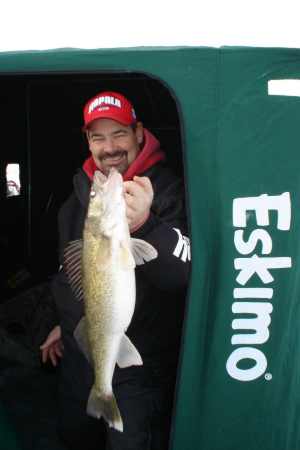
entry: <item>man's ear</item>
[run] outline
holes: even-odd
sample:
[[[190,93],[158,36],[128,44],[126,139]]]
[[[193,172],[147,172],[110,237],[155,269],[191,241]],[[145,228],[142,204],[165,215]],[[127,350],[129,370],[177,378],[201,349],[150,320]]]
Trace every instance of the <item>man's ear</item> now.
[[[136,130],[135,130],[138,143],[140,146],[143,142],[144,138],[144,130],[142,122],[137,122],[136,126]]]
[[[88,129],[86,131],[86,136],[88,143],[90,140],[90,133]]]

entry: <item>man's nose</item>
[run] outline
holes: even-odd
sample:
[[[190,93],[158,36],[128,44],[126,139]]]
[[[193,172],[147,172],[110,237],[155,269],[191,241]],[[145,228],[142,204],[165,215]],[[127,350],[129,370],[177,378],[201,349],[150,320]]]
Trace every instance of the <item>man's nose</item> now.
[[[114,153],[115,149],[114,143],[113,139],[108,138],[105,140],[104,147],[104,151],[107,153]]]

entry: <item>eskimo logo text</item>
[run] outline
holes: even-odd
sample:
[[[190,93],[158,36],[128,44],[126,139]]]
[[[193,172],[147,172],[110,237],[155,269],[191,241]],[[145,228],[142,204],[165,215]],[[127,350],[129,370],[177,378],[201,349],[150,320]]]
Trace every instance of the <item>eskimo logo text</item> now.
[[[271,314],[274,307],[270,301],[273,297],[275,287],[264,287],[274,281],[274,276],[270,273],[270,269],[279,269],[290,268],[292,264],[291,258],[286,256],[282,257],[260,256],[255,253],[250,257],[246,256],[255,251],[256,245],[260,243],[261,255],[271,255],[273,242],[270,234],[266,229],[258,228],[252,231],[247,241],[244,240],[244,232],[247,225],[247,219],[248,211],[254,211],[257,225],[261,227],[266,227],[270,226],[269,215],[270,210],[277,212],[277,218],[276,229],[283,231],[289,231],[291,222],[291,204],[289,191],[276,196],[265,194],[255,197],[237,198],[233,200],[233,225],[236,229],[234,233],[234,240],[235,248],[239,254],[244,256],[234,258],[234,268],[239,271],[236,278],[237,286],[233,291],[233,298],[232,311],[234,315],[248,314],[247,318],[232,319],[232,329],[239,331],[231,337],[231,344],[235,347],[227,360],[226,369],[229,375],[234,379],[245,382],[255,380],[264,374],[268,364],[267,357],[264,353],[262,345],[268,341],[270,334],[269,327],[271,323]],[[255,273],[259,279],[260,286],[250,287],[246,285]],[[242,368],[238,365],[244,360],[251,360],[253,363],[250,368]],[[253,333],[247,333],[250,329]]]

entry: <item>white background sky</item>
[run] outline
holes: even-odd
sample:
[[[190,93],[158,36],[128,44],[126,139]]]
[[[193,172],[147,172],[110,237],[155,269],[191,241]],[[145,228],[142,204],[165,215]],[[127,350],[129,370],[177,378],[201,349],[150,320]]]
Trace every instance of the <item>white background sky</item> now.
[[[235,45],[285,47],[293,47],[300,48],[300,0],[205,0],[132,0],[2,0],[0,10],[0,51],[11,50],[59,48],[64,47],[95,48],[145,46],[167,46],[186,45],[209,46]]]

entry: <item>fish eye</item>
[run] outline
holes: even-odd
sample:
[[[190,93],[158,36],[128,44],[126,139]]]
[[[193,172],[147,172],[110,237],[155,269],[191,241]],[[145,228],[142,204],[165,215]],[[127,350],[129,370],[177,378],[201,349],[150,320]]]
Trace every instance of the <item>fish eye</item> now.
[[[96,193],[94,190],[91,190],[90,193],[90,197],[95,197]]]

